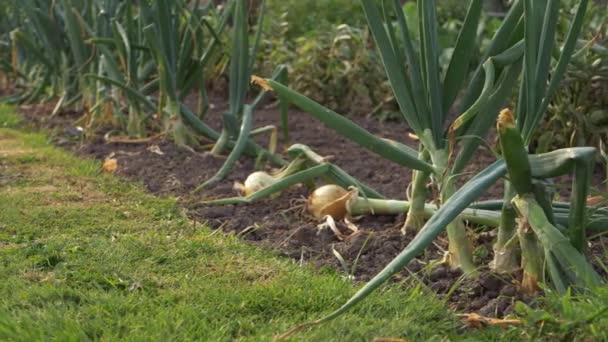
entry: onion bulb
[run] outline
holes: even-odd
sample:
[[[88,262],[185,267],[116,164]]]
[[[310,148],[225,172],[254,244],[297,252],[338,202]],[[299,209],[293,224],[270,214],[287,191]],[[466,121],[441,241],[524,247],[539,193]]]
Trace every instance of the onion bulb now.
[[[347,213],[347,203],[353,194],[338,185],[330,184],[329,185],[325,185],[318,188],[309,196],[307,204],[308,211],[314,216],[318,218],[322,218],[328,215],[337,220],[344,218]]]
[[[274,177],[263,171],[258,171],[249,175],[243,184],[239,183],[235,183],[234,188],[239,191],[242,196],[247,196],[253,193],[273,184],[276,180]]]
[[[301,158],[296,158],[286,166],[272,174],[267,173],[263,171],[257,171],[250,174],[247,178],[244,183],[235,182],[233,188],[238,191],[241,196],[248,196],[281,180],[297,172],[301,171],[306,160]],[[276,196],[281,192],[275,191],[272,196]]]

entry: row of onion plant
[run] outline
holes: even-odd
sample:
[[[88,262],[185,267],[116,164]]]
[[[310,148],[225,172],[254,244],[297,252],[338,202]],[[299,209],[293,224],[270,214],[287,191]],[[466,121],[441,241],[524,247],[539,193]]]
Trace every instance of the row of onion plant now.
[[[229,151],[229,157],[217,175],[205,184],[211,184],[224,177],[241,154],[265,158],[278,166],[285,162],[273,153],[277,132],[273,126],[251,129],[251,114],[267,92],[262,91],[251,104],[246,102],[250,90],[249,81],[255,53],[262,31],[257,29],[251,44],[247,0],[226,1],[222,6],[190,0],[119,1],[115,0],[62,0],[58,1],[28,0],[23,1],[9,0],[3,4],[2,28],[5,33],[0,40],[0,64],[5,75],[12,80],[11,85],[16,92],[8,101],[16,103],[37,103],[58,99],[52,116],[67,108],[84,112],[80,122],[86,133],[94,132],[97,127],[111,125],[116,128],[116,134],[107,138],[111,141],[131,142],[162,134],[171,137],[179,146],[196,147],[203,140],[214,142],[212,152],[218,154]],[[207,91],[208,80],[229,60],[229,110],[223,116],[224,129],[219,133],[204,123],[205,115],[210,106]],[[272,135],[269,150],[250,140],[251,135],[268,133]],[[198,106],[191,109],[185,105],[186,96],[198,94]],[[264,2],[260,3],[257,27],[261,29],[264,19]],[[274,77],[278,80],[286,81],[285,67],[278,67]],[[286,122],[286,105],[282,102],[282,121]]]

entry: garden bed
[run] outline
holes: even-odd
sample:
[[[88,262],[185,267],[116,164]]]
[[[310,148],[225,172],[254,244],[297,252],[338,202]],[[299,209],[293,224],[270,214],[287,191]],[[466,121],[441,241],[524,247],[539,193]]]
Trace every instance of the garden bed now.
[[[54,143],[71,149],[79,155],[102,160],[111,155],[118,161],[117,176],[142,182],[149,191],[157,195],[177,197],[191,219],[208,224],[212,228],[237,235],[255,244],[274,249],[298,262],[312,264],[318,267],[333,267],[346,275],[349,271],[357,282],[367,281],[377,273],[407,245],[413,236],[403,236],[400,231],[404,216],[361,217],[354,220],[360,231],[341,241],[329,229],[319,230],[317,221],[306,212],[304,205],[308,190],[304,187],[294,187],[280,194],[277,198],[262,200],[249,205],[206,206],[199,203],[204,199],[231,197],[237,195],[232,186],[235,181],[243,181],[255,168],[252,158],[241,158],[227,179],[207,190],[192,195],[194,188],[213,175],[224,161],[202,150],[194,152],[177,146],[165,139],[159,138],[143,143],[105,143],[102,130],[95,136],[84,141],[73,124],[81,113],[66,112],[49,119],[48,115],[52,108],[51,104],[44,106],[24,106],[21,111],[28,121],[39,127],[55,130]],[[395,276],[394,280],[422,281],[438,294],[444,295],[452,308],[464,312],[477,312],[488,317],[501,317],[511,312],[516,301],[530,302],[530,298],[522,295],[516,286],[518,275],[508,277],[495,274],[483,268],[481,277],[475,281],[463,280],[461,272],[447,269],[438,263],[447,247],[447,238],[443,234],[426,253],[410,263],[407,268]],[[410,170],[373,155],[339,136],[303,112],[292,110],[289,117],[291,141],[308,145],[320,155],[328,157],[353,176],[389,198],[405,199],[405,190],[410,181]],[[408,137],[404,124],[384,124],[370,118],[354,117],[355,122],[374,133],[415,147],[415,142]],[[492,233],[483,231],[483,227],[473,227],[475,231],[475,254],[480,264],[487,264],[492,257]],[[254,127],[279,123],[279,113],[271,104],[254,113]],[[226,100],[216,95],[210,102],[215,105],[204,120],[212,127],[220,129],[222,112],[226,110]],[[490,152],[480,149],[468,171],[480,170],[494,160]],[[608,265],[608,261],[601,248],[590,248],[598,271],[605,275],[596,258]],[[484,198],[501,198],[502,190],[499,185],[492,188],[485,194]],[[608,243],[608,237],[603,236],[593,240],[594,245],[601,246]],[[336,252],[345,260],[348,269],[337,259]],[[281,141],[278,150],[283,151],[288,145]],[[266,143],[263,137],[255,139],[260,143]]]

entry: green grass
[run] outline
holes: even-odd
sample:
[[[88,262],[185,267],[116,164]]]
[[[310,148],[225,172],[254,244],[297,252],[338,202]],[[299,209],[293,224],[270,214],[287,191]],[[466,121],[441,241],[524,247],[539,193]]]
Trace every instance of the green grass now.
[[[173,199],[160,199],[144,193],[138,186],[101,173],[99,162],[80,160],[63,151],[49,145],[45,136],[20,127],[10,108],[0,106],[0,170],[0,318],[0,340],[214,340],[268,340],[296,324],[323,316],[340,305],[357,290],[333,270],[301,267],[268,251],[252,247],[233,237],[213,233],[208,228],[185,219]],[[548,339],[573,337],[585,340],[608,338],[608,319],[605,314],[587,321],[598,309],[608,306],[608,290],[588,298],[548,298],[545,311],[522,308],[526,326],[507,329],[463,330],[457,318],[446,309],[446,305],[422,286],[410,284],[406,286],[388,286],[339,319],[296,335],[295,340],[323,341],[327,340],[366,341],[381,336],[403,337],[408,340],[513,340],[532,339],[542,336]],[[536,323],[541,319],[548,322],[543,325]]]

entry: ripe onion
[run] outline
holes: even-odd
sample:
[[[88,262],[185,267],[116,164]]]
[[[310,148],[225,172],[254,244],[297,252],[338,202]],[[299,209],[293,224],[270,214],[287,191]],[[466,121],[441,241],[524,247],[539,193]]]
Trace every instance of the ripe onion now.
[[[261,189],[271,185],[277,180],[274,177],[263,171],[258,171],[249,175],[243,184],[239,183],[235,183],[234,188],[240,192],[242,196],[247,196]]]
[[[325,185],[318,188],[309,196],[307,206],[309,212],[314,216],[318,218],[322,218],[328,215],[337,220],[344,218],[347,213],[347,203],[354,193],[350,192],[337,185],[329,184],[330,185]]]
[[[250,174],[247,178],[244,183],[235,182],[233,188],[239,192],[241,196],[249,196],[258,191],[280,181],[301,170],[304,166],[306,160],[302,158],[297,158],[281,169],[270,174],[263,171],[257,171]],[[280,193],[276,191],[272,196],[276,196]]]

